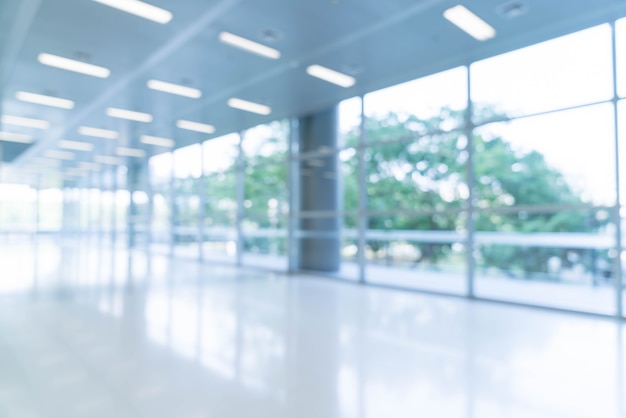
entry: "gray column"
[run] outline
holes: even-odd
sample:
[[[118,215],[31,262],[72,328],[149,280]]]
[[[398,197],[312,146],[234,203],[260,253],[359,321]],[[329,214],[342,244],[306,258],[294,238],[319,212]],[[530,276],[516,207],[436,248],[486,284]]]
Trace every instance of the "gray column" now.
[[[136,203],[133,198],[134,192],[140,190],[141,190],[141,173],[142,169],[141,164],[135,161],[128,161],[127,182],[127,186],[130,197],[130,201],[127,210],[127,230],[128,248],[134,248],[137,243],[137,224],[139,220],[139,210]]]
[[[300,209],[302,213],[311,212],[324,212],[326,216],[303,216],[300,221],[302,236],[300,240],[299,267],[303,269],[333,272],[339,270],[340,264],[340,219],[339,215],[340,205],[338,157],[336,152],[329,152],[337,147],[338,133],[338,106],[299,118],[300,153],[305,157],[300,160]],[[311,153],[310,158],[306,158],[307,153]]]

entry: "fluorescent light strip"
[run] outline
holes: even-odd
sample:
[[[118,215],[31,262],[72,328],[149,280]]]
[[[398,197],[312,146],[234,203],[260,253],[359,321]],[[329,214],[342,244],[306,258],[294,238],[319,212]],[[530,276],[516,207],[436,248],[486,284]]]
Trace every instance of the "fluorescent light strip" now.
[[[149,20],[159,23],[164,24],[168,23],[173,17],[172,13],[166,10],[138,0],[94,0],[94,1]]]
[[[130,120],[147,123],[152,122],[153,116],[149,114],[140,112],[121,109],[115,108],[107,108],[106,113],[108,116],[123,119]]]
[[[140,149],[129,148],[123,147],[120,147],[116,148],[116,154],[119,156],[135,157],[139,158],[143,157],[147,154],[144,150]]]
[[[193,88],[170,83],[165,82],[157,80],[149,80],[147,83],[147,87],[151,89],[173,94],[187,97],[197,99],[201,97],[202,93],[200,90]]]
[[[244,100],[237,98],[230,98],[227,103],[230,107],[246,111],[263,115],[269,115],[271,112],[271,108],[265,105],[260,104]]]
[[[111,156],[98,155],[94,157],[94,161],[97,163],[111,165],[122,165],[124,161],[120,158],[112,156]]]
[[[495,37],[496,33],[495,29],[479,17],[463,6],[461,5],[457,5],[444,11],[443,16],[448,20],[471,36],[480,41],[485,41],[494,37]]]
[[[9,115],[1,115],[0,120],[3,124],[7,124],[24,127],[39,129],[48,129],[50,125],[49,121],[42,120]]]
[[[33,160],[38,164],[38,165],[48,167],[56,167],[61,164],[59,160],[46,158],[40,157],[38,157]]]
[[[60,160],[73,160],[76,158],[75,157],[74,153],[67,151],[52,150],[48,150],[44,152],[44,157],[49,158]]]
[[[106,68],[83,62],[45,53],[38,54],[38,61],[42,64],[61,69],[75,72],[101,78],[107,78],[110,74],[110,70]]]
[[[175,144],[174,140],[166,138],[151,136],[148,135],[144,135],[140,137],[140,142],[144,143],[145,144],[158,146],[172,148]]]
[[[75,105],[73,101],[56,97],[47,96],[28,92],[18,91],[16,94],[16,98],[21,101],[55,107],[66,109],[73,109]]]
[[[272,59],[279,59],[281,55],[280,51],[239,36],[233,34],[228,32],[221,32],[219,35],[219,40],[232,46]]]
[[[60,140],[58,144],[59,148],[80,151],[93,151],[94,147],[92,143],[77,141],[64,140]]]
[[[215,132],[215,127],[211,125],[202,123],[184,120],[179,120],[175,123],[178,128],[202,133],[211,134]]]
[[[101,167],[99,164],[90,162],[81,162],[79,163],[79,167],[81,170],[92,171],[100,171]]]
[[[355,78],[346,74],[318,65],[312,65],[306,68],[306,72],[310,75],[336,85],[346,88],[353,86],[356,82]]]
[[[109,139],[116,139],[119,137],[119,133],[115,131],[103,129],[88,127],[79,127],[78,130],[79,134],[86,136],[88,136]]]
[[[5,132],[0,131],[0,141],[13,142],[18,143],[29,144],[33,142],[33,137],[29,135],[13,133]]]

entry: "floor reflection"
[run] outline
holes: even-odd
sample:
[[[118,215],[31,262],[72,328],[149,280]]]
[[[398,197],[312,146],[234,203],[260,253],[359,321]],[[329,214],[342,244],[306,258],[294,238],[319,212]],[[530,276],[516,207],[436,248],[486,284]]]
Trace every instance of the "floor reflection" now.
[[[81,243],[45,241],[12,246],[0,256],[10,267],[3,276],[0,312],[0,416],[15,417],[237,417],[429,417],[493,418],[498,417],[626,417],[624,401],[624,324],[603,318],[552,312],[344,284],[307,277],[295,277],[175,259],[138,250],[129,253],[118,246],[96,240]],[[16,268],[29,259],[31,268]]]

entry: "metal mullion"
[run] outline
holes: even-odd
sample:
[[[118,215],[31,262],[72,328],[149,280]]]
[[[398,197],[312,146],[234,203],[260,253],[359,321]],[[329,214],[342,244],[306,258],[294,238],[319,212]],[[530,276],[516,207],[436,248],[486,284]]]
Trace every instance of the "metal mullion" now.
[[[366,274],[365,267],[366,259],[365,255],[366,241],[366,236],[368,225],[367,209],[368,205],[367,196],[367,188],[365,162],[366,124],[365,107],[364,95],[361,95],[361,113],[359,139],[357,150],[358,182],[358,189],[359,193],[358,198],[358,251],[357,255],[358,259],[359,274],[358,279],[363,285],[366,281]]]
[[[171,151],[171,167],[169,175],[168,188],[169,221],[169,256],[173,257],[174,253],[175,241],[175,225],[177,216],[176,212],[175,197],[175,181],[174,174],[176,162],[174,153]]]
[[[207,201],[207,188],[208,182],[205,173],[205,143],[201,144],[201,174],[198,179],[196,192],[198,195],[200,206],[198,213],[198,261],[202,262],[204,259],[204,251],[203,251],[205,235],[205,227],[204,222],[207,215],[206,209]]]
[[[466,229],[467,233],[466,242],[466,254],[467,270],[466,281],[467,289],[466,296],[470,298],[475,298],[475,266],[474,249],[475,239],[474,234],[475,230],[474,217],[474,199],[475,195],[474,180],[474,151],[473,138],[475,126],[474,127],[472,118],[473,110],[473,103],[471,97],[471,67],[468,63],[466,74],[467,104],[465,118],[465,126],[464,130],[466,137],[466,149],[468,156],[466,163],[467,183],[469,194],[467,201],[467,210]]]
[[[297,156],[300,148],[295,146],[297,141],[299,144],[299,127],[297,118],[290,118],[290,126],[288,150],[288,158],[287,162],[288,166],[287,190],[288,196],[288,239],[287,243],[288,265],[288,272],[291,273],[295,271],[299,264],[299,247],[297,238],[298,226],[298,218],[294,215],[299,212],[299,200],[300,188],[299,190],[298,163]]]
[[[237,240],[236,263],[237,266],[241,266],[243,260],[244,238],[242,228],[242,223],[244,216],[245,186],[245,168],[243,149],[242,145],[245,133],[245,131],[241,131],[239,134],[238,151],[236,169],[237,174],[236,195],[237,208],[236,225]]]
[[[570,106],[554,109],[538,112],[531,113],[523,115],[507,117],[485,121],[477,123],[473,125],[476,129],[477,128],[483,127],[491,124],[504,123],[510,122],[518,120],[531,118],[539,116],[543,116],[561,112],[579,109],[587,107],[590,107],[602,104],[611,103],[612,99],[607,99],[609,100],[604,100],[593,102]]]
[[[619,140],[618,105],[617,66],[617,41],[615,20],[610,23],[612,36],[612,48],[613,96],[612,100],[614,116],[614,143],[615,157],[614,161],[615,167],[615,187],[616,199],[613,212],[615,225],[615,246],[614,271],[614,277],[616,313],[616,317],[620,318],[624,316],[623,312],[622,259],[622,241],[621,218],[620,210],[621,206],[620,177],[620,155]]]
[[[463,127],[459,127],[451,130],[434,130],[423,134],[419,134],[404,136],[386,140],[380,140],[368,142],[358,146],[361,148],[372,148],[387,145],[409,142],[418,141],[424,138],[431,137],[437,135],[442,135],[453,134],[459,132],[464,132],[465,128]]]
[[[602,210],[613,210],[615,206],[607,206],[601,205],[597,206],[589,205],[522,205],[518,206],[507,206],[483,208],[475,207],[474,209],[475,213],[512,213],[519,212],[542,213],[565,211],[579,211]]]

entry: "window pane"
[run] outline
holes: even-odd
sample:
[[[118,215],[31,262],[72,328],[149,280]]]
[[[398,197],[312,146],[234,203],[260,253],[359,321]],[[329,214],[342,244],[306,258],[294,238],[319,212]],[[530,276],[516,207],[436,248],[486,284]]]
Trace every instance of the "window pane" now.
[[[463,121],[463,113],[467,103],[467,78],[466,67],[460,67],[370,93],[365,96],[365,114],[368,119],[372,119],[376,121],[387,120],[393,115],[398,122],[408,128],[408,132],[401,132],[399,134],[431,132],[435,130],[450,130],[460,127]],[[391,129],[373,131],[368,125],[367,141],[395,139],[399,133]]]
[[[173,153],[174,163],[174,178],[186,178],[190,177],[199,178],[202,174],[202,147],[200,143],[176,149]]]
[[[287,155],[289,132],[289,124],[287,119],[280,121],[275,121],[268,124],[258,126],[248,130],[244,133],[242,141],[242,149],[246,160],[246,164],[253,165],[275,162],[285,159]]]
[[[206,188],[205,192],[206,205],[204,221],[204,231],[203,250],[204,258],[224,262],[234,262],[236,255],[236,241],[237,237],[236,230],[237,205],[236,196],[237,174],[234,170],[221,173],[212,173],[207,175],[205,181]]]
[[[464,136],[458,133],[438,135],[422,136],[406,142],[395,142],[368,148],[365,152],[365,159],[367,182],[368,209],[373,211],[403,209],[418,210],[442,210],[448,208],[460,208],[469,194],[465,179],[467,153],[464,149],[467,141]]]
[[[203,168],[205,174],[227,171],[233,168],[236,164],[239,152],[239,134],[230,134],[203,142]]]
[[[613,260],[612,254],[615,242],[615,225],[611,220],[610,209],[586,209],[554,212],[537,212],[517,211],[513,212],[485,211],[478,214],[476,220],[475,247],[476,269],[476,294],[480,296],[541,305],[609,314],[614,313]]]
[[[367,260],[366,281],[392,285],[438,291],[447,293],[462,294],[466,292],[465,277],[466,266],[465,229],[466,217],[464,213],[450,211],[433,214],[412,214],[369,217],[368,222],[366,256]]]
[[[582,204],[611,205],[615,203],[614,133],[612,104],[598,105],[516,120],[508,123],[499,123],[486,125],[476,130],[473,144],[475,152],[474,169],[477,204],[480,208],[526,205],[578,205]]]
[[[612,98],[612,67],[611,30],[609,25],[605,24],[474,63],[471,67],[471,93],[474,104],[474,120],[478,123],[492,119],[498,115],[518,116],[606,100]]]

